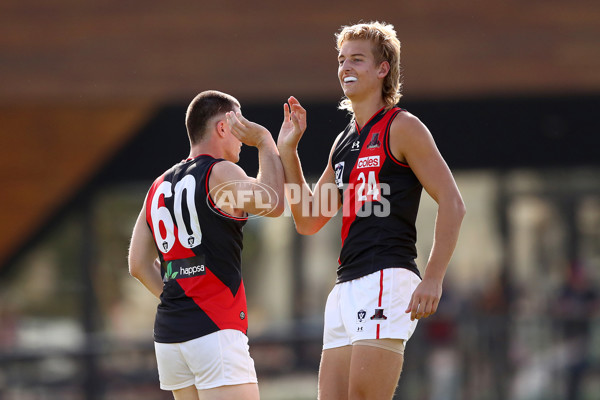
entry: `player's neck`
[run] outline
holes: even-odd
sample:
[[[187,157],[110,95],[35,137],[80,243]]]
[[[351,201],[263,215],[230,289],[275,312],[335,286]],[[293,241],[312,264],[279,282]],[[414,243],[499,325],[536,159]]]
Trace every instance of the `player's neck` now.
[[[192,146],[191,145],[189,156],[188,158],[194,158],[200,155],[209,155],[215,158],[223,158],[224,152],[222,148],[216,145],[211,141],[203,141]]]
[[[352,108],[354,113],[354,117],[359,127],[361,128],[382,108],[386,105],[382,98],[377,99],[379,100],[367,99],[364,101],[352,101]]]

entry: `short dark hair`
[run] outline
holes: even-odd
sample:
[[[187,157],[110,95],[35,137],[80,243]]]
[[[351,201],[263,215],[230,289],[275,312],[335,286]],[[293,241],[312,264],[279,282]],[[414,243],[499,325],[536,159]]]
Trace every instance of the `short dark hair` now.
[[[214,117],[220,114],[233,111],[235,107],[241,108],[239,101],[232,96],[225,93],[214,90],[210,90],[202,92],[195,97],[189,105],[186,114],[186,126],[189,138],[192,145],[197,143],[202,140],[205,135],[208,122]]]

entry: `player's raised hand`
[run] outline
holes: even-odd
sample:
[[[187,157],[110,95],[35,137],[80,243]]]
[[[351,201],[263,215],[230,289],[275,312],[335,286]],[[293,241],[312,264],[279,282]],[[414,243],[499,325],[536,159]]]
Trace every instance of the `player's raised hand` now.
[[[291,96],[288,100],[288,102],[284,104],[284,119],[279,134],[277,144],[279,148],[287,146],[292,148],[296,148],[307,126],[306,117],[306,111],[295,97]]]
[[[226,118],[232,134],[238,138],[243,143],[250,146],[258,147],[266,141],[273,140],[269,131],[264,127],[258,124],[248,120],[239,112],[230,111],[226,113]]]

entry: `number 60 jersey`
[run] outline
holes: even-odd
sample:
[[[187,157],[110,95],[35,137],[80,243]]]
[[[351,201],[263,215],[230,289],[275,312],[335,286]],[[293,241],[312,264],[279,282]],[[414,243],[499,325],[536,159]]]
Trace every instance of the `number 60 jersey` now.
[[[409,165],[401,162],[392,155],[389,146],[389,131],[392,122],[397,115],[405,110],[395,107],[389,110],[381,109],[360,130],[353,119],[342,133],[332,154],[332,166],[335,172],[335,180],[342,199],[342,208],[343,212],[341,236],[342,243],[337,274],[337,283],[355,279],[386,268],[406,268],[419,275],[415,261],[416,255],[416,232],[415,223],[422,190],[422,186]]]
[[[235,329],[247,333],[247,309],[245,292],[241,273],[242,229],[247,219],[234,217],[217,208],[209,195],[208,181],[213,165],[224,160],[201,154],[196,158],[185,160],[171,168],[155,180],[148,193],[146,200],[146,220],[154,238],[160,260],[164,285],[157,311],[154,329],[154,341],[164,343],[173,343],[186,341],[224,329]]]

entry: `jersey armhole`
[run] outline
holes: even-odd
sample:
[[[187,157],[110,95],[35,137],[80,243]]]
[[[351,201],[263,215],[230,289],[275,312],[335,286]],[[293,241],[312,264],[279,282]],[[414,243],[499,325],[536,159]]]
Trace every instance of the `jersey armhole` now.
[[[244,217],[237,217],[230,214],[219,208],[215,203],[210,193],[209,185],[209,181],[212,170],[215,165],[220,162],[225,160],[221,159],[220,160],[216,160],[210,165],[206,174],[205,183],[205,192],[207,200],[207,204],[218,214],[230,219],[237,221],[245,221],[248,219],[247,212],[243,212],[247,215]]]
[[[384,137],[384,149],[386,156],[390,158],[394,163],[402,167],[409,168],[411,167],[408,164],[400,161],[394,156],[391,150],[389,142],[390,140],[390,131],[391,125],[397,115],[401,112],[407,111],[401,108],[399,108],[394,111],[394,114],[390,118],[386,126]]]
[[[345,139],[352,127],[350,123],[344,130],[337,135],[332,146],[332,150],[330,153],[328,161],[333,162],[334,158],[336,158],[339,153],[341,150],[339,146],[340,146],[340,142],[341,142]]]

